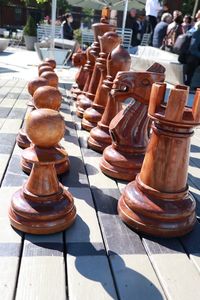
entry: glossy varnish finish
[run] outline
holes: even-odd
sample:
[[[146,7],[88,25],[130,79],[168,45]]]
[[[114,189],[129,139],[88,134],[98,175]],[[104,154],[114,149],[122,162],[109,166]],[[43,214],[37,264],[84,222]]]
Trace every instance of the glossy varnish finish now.
[[[94,150],[102,153],[105,147],[111,144],[111,138],[109,132],[109,125],[111,121],[115,116],[122,108],[121,102],[116,99],[110,92],[105,109],[101,119],[94,128],[90,131],[90,135],[88,141],[88,146]],[[118,71],[128,71],[130,67],[131,61],[130,55],[129,55],[128,51],[124,49],[122,45],[119,45],[109,54],[107,62],[108,73],[109,75],[104,82],[102,87],[107,88],[109,93],[113,85],[113,81]]]
[[[84,69],[84,65],[85,65],[87,61],[87,57],[86,52],[82,51],[78,51],[72,55],[72,62],[74,66],[79,68],[79,69],[75,77],[75,81],[76,83],[72,85],[71,92],[71,98],[74,100],[76,100],[78,95],[80,95],[81,94],[84,87],[85,83],[87,79],[88,73],[86,69]]]
[[[64,120],[58,112],[48,109],[40,109],[32,112],[27,119],[27,134],[34,144],[23,152],[23,158],[29,161],[33,166],[30,176],[24,186],[13,195],[9,212],[9,216],[12,226],[22,231],[35,234],[48,234],[61,231],[69,227],[75,221],[76,212],[72,195],[59,183],[54,165],[56,161],[62,162],[64,155],[63,157],[62,149],[57,148],[56,146],[64,134],[65,127]]]
[[[187,173],[189,161],[190,139],[193,133],[193,127],[200,124],[200,91],[197,91],[195,97],[192,109],[185,107],[188,94],[188,90],[186,86],[178,86],[171,90],[167,104],[163,104],[166,87],[164,83],[157,83],[153,85],[150,99],[150,103],[148,112],[150,117],[154,122],[152,126],[152,134],[147,149],[140,174],[136,176],[136,180],[127,185],[118,203],[118,211],[120,216],[124,222],[134,229],[151,235],[167,237],[181,236],[192,230],[196,220],[195,209],[195,201],[188,191],[187,178]]]
[[[36,109],[45,108],[56,110],[58,111],[61,105],[62,97],[62,96],[60,92],[57,88],[49,86],[43,86],[45,87],[41,87],[36,90],[33,96],[33,103]],[[69,171],[70,165],[70,164],[67,151],[63,150],[62,148],[63,158],[62,162],[59,161],[55,162],[55,167],[57,174],[62,174]],[[21,164],[22,170],[28,174],[31,172],[32,167],[32,163],[31,163],[27,160],[23,158],[22,157]],[[23,135],[25,141],[25,138],[29,141],[28,137],[25,137],[25,131],[21,129],[20,134]],[[24,146],[25,149],[31,145],[27,143],[27,147]],[[59,145],[56,146],[61,149],[62,147]]]
[[[101,75],[100,79],[94,100],[90,108],[86,109],[83,116],[82,125],[83,128],[89,131],[94,127],[96,127],[97,123],[101,118],[107,102],[108,94],[109,89],[105,88],[104,87],[103,82],[106,78],[107,75],[110,76],[107,72],[107,58],[109,54],[120,42],[121,38],[114,32],[107,32],[101,37],[99,37],[99,39],[101,51],[96,61],[96,64],[99,69],[101,73]]]
[[[88,90],[79,100],[79,105],[77,111],[77,115],[82,118],[84,112],[87,108],[91,106],[91,105],[94,100],[96,92],[100,79],[100,71],[96,62],[95,64],[92,76],[90,82]],[[106,32],[115,30],[115,26],[112,25],[107,23],[107,21],[102,22],[91,25],[94,31],[94,42],[92,45],[90,54],[91,53],[95,58],[95,62],[97,58],[98,58],[100,50],[100,46],[98,37],[103,35]]]
[[[100,164],[101,170],[106,174],[114,178],[131,181],[131,180],[135,179],[136,174],[140,172],[146,149],[148,142],[148,126],[149,120],[147,113],[151,89],[153,83],[156,82],[164,81],[164,74],[160,73],[144,72],[134,72],[130,71],[128,72],[119,72],[116,79],[118,83],[112,91],[115,97],[120,97],[121,101],[129,97],[134,98],[129,105],[116,115],[111,122],[109,128],[112,140],[112,144],[105,148]],[[120,90],[122,86],[127,88]]]

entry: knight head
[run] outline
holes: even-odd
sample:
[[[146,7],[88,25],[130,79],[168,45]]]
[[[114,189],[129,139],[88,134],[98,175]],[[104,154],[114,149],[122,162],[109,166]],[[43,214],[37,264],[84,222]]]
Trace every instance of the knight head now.
[[[151,89],[154,82],[163,82],[166,76],[162,73],[151,72],[147,71],[143,72],[125,71],[121,71],[123,72],[118,72],[113,83],[111,93],[113,97],[117,97],[118,101],[123,101],[127,98],[133,98],[137,101],[141,102],[148,105],[149,102]]]

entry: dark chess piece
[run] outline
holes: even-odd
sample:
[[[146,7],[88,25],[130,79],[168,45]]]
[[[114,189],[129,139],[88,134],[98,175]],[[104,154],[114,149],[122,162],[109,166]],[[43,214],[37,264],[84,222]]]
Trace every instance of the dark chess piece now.
[[[81,94],[77,96],[76,103],[77,109],[76,114],[80,117],[82,117],[82,112],[80,108],[80,115],[79,112],[79,102],[86,93],[88,91],[91,79],[92,76],[95,63],[95,58],[92,54],[92,47],[88,47],[86,51],[87,59],[86,64],[84,66],[84,71],[87,75],[87,79],[86,80]]]
[[[96,63],[95,64],[92,76],[90,82],[89,86],[88,91],[79,98],[79,102],[77,110],[77,115],[82,118],[84,112],[87,108],[91,106],[93,100],[94,100],[97,88],[99,83],[100,77],[100,71]],[[94,31],[94,42],[92,45],[91,53],[95,58],[96,60],[99,55],[100,50],[100,46],[98,37],[103,35],[106,32],[115,30],[115,26],[112,25],[107,23],[107,19],[101,19],[101,21],[102,22],[93,24],[92,27]]]
[[[72,195],[59,183],[54,165],[58,161],[62,162],[64,157],[62,149],[56,147],[56,146],[64,134],[65,126],[62,116],[56,111],[48,109],[40,109],[31,112],[27,120],[27,134],[34,144],[23,151],[23,158],[29,161],[33,166],[31,173],[27,181],[21,189],[14,193],[9,211],[9,217],[12,226],[24,232],[35,234],[49,234],[62,231],[69,227],[74,222],[76,215],[76,211]]]
[[[70,90],[71,94],[71,98],[76,101],[77,100],[77,96],[81,94],[83,90],[85,83],[87,79],[88,73],[84,68],[85,63],[86,65],[87,60],[87,56],[86,52],[80,51],[78,51],[72,55],[72,63],[74,67],[78,67],[79,69],[75,77],[75,84],[73,84]]]
[[[53,71],[45,71],[47,72],[43,72],[40,77],[43,78],[47,79],[48,81],[48,85],[58,88],[58,78],[57,74]]]
[[[185,107],[189,92],[189,88],[185,86],[179,86],[171,90],[167,104],[164,101],[166,86],[164,83],[154,83],[152,89],[148,113],[153,122],[152,128],[152,132],[140,173],[136,177],[136,179],[127,185],[118,203],[118,209],[119,215],[126,224],[137,231],[156,236],[165,237],[176,237],[181,236],[191,231],[196,221],[195,210],[195,201],[188,190],[187,177],[187,173],[189,162],[190,139],[193,134],[193,128],[200,124],[200,91],[196,92],[192,108]]]
[[[51,66],[54,70],[56,67],[56,61],[54,59],[50,58],[46,58],[45,61],[46,62],[51,65]]]
[[[111,145],[111,138],[109,132],[109,125],[111,121],[114,117],[122,108],[122,104],[118,101],[109,93],[109,95],[105,109],[101,119],[98,123],[96,127],[95,127],[90,131],[90,135],[88,141],[88,146],[94,150],[102,153],[106,146]],[[108,75],[106,80],[104,80],[104,86],[110,93],[113,83],[113,81],[118,71],[128,71],[130,67],[131,63],[131,58],[127,50],[122,47],[124,46],[119,45],[112,51],[108,58]]]
[[[49,64],[49,66],[47,65],[43,66],[41,66],[38,70],[38,76],[42,76],[40,75],[44,72],[51,71],[52,73],[53,69]]]
[[[29,94],[32,96],[39,87],[46,86],[50,83],[48,81],[46,78],[38,77],[30,81],[29,82],[27,87],[28,89]],[[16,141],[17,143],[20,148],[24,149],[30,146],[31,141],[28,138],[26,134],[26,133],[22,127],[19,131],[18,136],[17,134]],[[27,105],[33,109],[34,109],[34,105],[32,100],[30,100]]]
[[[131,181],[135,179],[135,177],[140,171],[146,150],[147,145],[149,140],[148,135],[148,129],[149,119],[147,114],[152,84],[155,82],[160,82],[164,81],[165,77],[164,73],[147,72],[135,72],[130,71],[126,72],[119,72],[116,77],[115,85],[115,89],[112,90],[112,94],[117,98],[119,97],[121,102],[130,97],[134,99],[130,104],[118,113],[112,120],[110,124],[109,129],[112,140],[112,144],[104,149],[100,165],[101,170],[107,175],[114,178]],[[166,70],[161,65],[160,68],[162,72]],[[158,69],[156,63],[156,70]]]
[[[106,78],[107,74],[109,76],[107,73],[107,58],[110,52],[119,44],[121,39],[116,32],[107,32],[101,37],[99,37],[99,40],[101,51],[98,58],[96,60],[96,64],[99,69],[101,73],[101,75],[100,79],[94,100],[92,103],[90,108],[86,109],[84,113],[82,122],[81,124],[84,129],[89,131],[94,127],[96,127],[98,121],[100,121],[102,115],[106,105],[108,96],[109,89],[105,88],[104,87],[103,83]]]
[[[43,108],[48,108],[54,110],[59,110],[60,106],[61,106],[62,96],[59,90],[53,87],[49,86],[45,86],[37,89],[34,94],[33,97],[34,106],[38,109]],[[68,153],[59,145],[57,145],[58,148],[62,148],[63,150],[63,157],[65,154],[65,160],[64,157],[61,163],[59,161],[55,163],[55,168],[58,175],[62,174],[69,171],[70,164],[68,156]],[[21,162],[21,166],[23,171],[28,174],[30,173],[32,168],[32,164],[28,161],[22,158]]]

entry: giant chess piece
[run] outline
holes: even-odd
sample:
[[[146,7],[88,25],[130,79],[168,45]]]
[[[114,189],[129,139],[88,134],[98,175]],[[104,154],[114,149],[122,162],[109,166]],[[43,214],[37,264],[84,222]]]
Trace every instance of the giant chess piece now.
[[[148,137],[148,127],[149,119],[147,115],[149,101],[152,84],[155,82],[162,82],[165,78],[164,73],[165,69],[160,64],[160,71],[158,67],[155,63],[155,70],[161,73],[149,72],[134,72],[130,71],[126,72],[119,72],[116,78],[115,89],[111,90],[113,95],[123,101],[129,97],[133,98],[129,105],[119,112],[112,120],[110,124],[109,129],[112,140],[112,144],[104,149],[100,165],[101,170],[107,175],[114,178],[131,181],[131,180],[135,179],[136,174],[140,172],[149,138]]]
[[[86,63],[83,68],[85,73],[87,74],[87,78],[86,80],[81,94],[78,95],[76,100],[76,104],[77,108],[76,114],[80,117],[82,116],[82,112],[81,111],[79,115],[79,103],[83,96],[85,95],[89,88],[89,86],[92,76],[95,63],[95,58],[91,52],[92,52],[92,47],[88,47],[86,51],[87,60]]]
[[[39,76],[48,80],[48,85],[58,88],[58,78],[57,74],[53,71],[48,71],[44,72]]]
[[[57,161],[62,162],[64,157],[62,149],[56,147],[56,146],[64,134],[65,126],[62,116],[56,111],[48,109],[40,109],[31,112],[27,120],[26,129],[28,135],[34,144],[23,151],[23,158],[29,161],[33,166],[31,173],[27,181],[22,188],[15,192],[12,198],[9,214],[10,221],[13,227],[27,233],[38,234],[48,234],[62,231],[69,227],[74,222],[76,215],[76,211],[72,195],[59,183],[54,165]]]
[[[53,87],[49,86],[43,86],[45,87],[41,87],[36,90],[33,96],[33,102],[36,109],[45,108],[56,110],[58,111],[61,105],[62,100],[62,96],[59,90]],[[63,150],[63,157],[65,154],[65,159],[63,158],[62,162],[55,162],[55,168],[58,175],[62,174],[69,171],[70,164],[68,156],[68,154],[65,149],[63,149],[61,145],[57,145],[58,148],[62,148]],[[28,161],[27,160],[22,158],[21,162],[21,166],[23,171],[28,174],[30,173],[32,168],[32,164]]]
[[[185,86],[178,86],[171,90],[167,104],[164,103],[166,87],[165,83],[154,83],[152,89],[148,113],[153,122],[152,128],[152,132],[143,163],[140,174],[137,175],[135,180],[127,185],[118,203],[118,209],[119,215],[125,223],[137,231],[156,236],[165,237],[176,237],[181,236],[191,231],[196,221],[195,210],[195,201],[188,190],[187,179],[187,173],[189,161],[190,139],[193,134],[193,128],[200,124],[200,91],[196,92],[192,108],[185,107],[187,100],[189,89]]]
[[[110,52],[119,44],[121,39],[116,32],[107,32],[101,37],[99,37],[99,39],[101,51],[96,61],[96,64],[99,69],[101,73],[101,75],[100,79],[94,100],[92,103],[90,108],[86,109],[83,115],[83,119],[81,124],[83,128],[89,131],[94,127],[96,127],[98,121],[100,121],[102,115],[107,102],[108,94],[109,89],[105,88],[104,87],[103,82],[106,78],[107,74],[107,58]],[[109,78],[109,73],[108,76]]]
[[[74,67],[78,67],[79,69],[75,77],[75,81],[76,83],[72,85],[70,92],[71,92],[71,97],[73,100],[77,100],[77,96],[81,94],[83,90],[85,83],[87,79],[88,73],[84,68],[85,63],[86,65],[87,60],[87,56],[86,52],[80,51],[78,51],[72,55],[72,62]]]
[[[46,78],[38,77],[30,81],[29,82],[27,88],[30,95],[33,96],[34,93],[39,87],[46,86],[50,83],[49,82]],[[25,128],[21,128],[19,131],[18,136],[17,134],[16,141],[17,143],[20,148],[24,149],[30,146],[31,141],[28,138],[24,129]],[[27,104],[30,109],[34,109],[34,105],[32,99],[27,103]]]
[[[111,145],[111,138],[109,132],[109,125],[111,121],[114,117],[122,108],[121,102],[117,101],[115,97],[114,98],[110,92],[105,109],[101,119],[94,128],[90,131],[90,135],[88,141],[88,146],[94,150],[102,153],[106,146]],[[106,80],[104,80],[104,88],[108,89],[108,93],[112,89],[113,81],[118,71],[128,71],[130,67],[131,62],[131,58],[127,50],[122,47],[124,46],[119,45],[111,52],[108,58],[108,75]]]
[[[54,59],[50,58],[46,58],[44,62],[45,63],[51,64],[50,65],[54,70],[56,67],[56,61]]]
[[[90,107],[95,97],[96,91],[99,83],[100,77],[100,71],[97,64],[95,62],[95,64],[92,76],[90,82],[88,90],[85,94],[80,96],[79,103],[76,114],[82,118],[83,116],[84,111],[89,107]],[[101,36],[106,32],[115,30],[115,26],[107,23],[109,22],[105,19],[101,19],[101,21],[102,22],[93,24],[92,27],[94,31],[94,42],[92,45],[91,54],[94,55],[95,59],[99,56],[100,48],[99,40],[99,36]]]

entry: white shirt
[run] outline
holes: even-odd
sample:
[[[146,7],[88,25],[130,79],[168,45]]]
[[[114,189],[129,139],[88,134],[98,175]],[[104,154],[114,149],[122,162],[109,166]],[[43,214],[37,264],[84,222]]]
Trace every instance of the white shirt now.
[[[158,16],[158,12],[164,8],[160,5],[160,4],[158,0],[146,0],[145,10],[146,12],[146,16],[150,15],[156,17]]]

